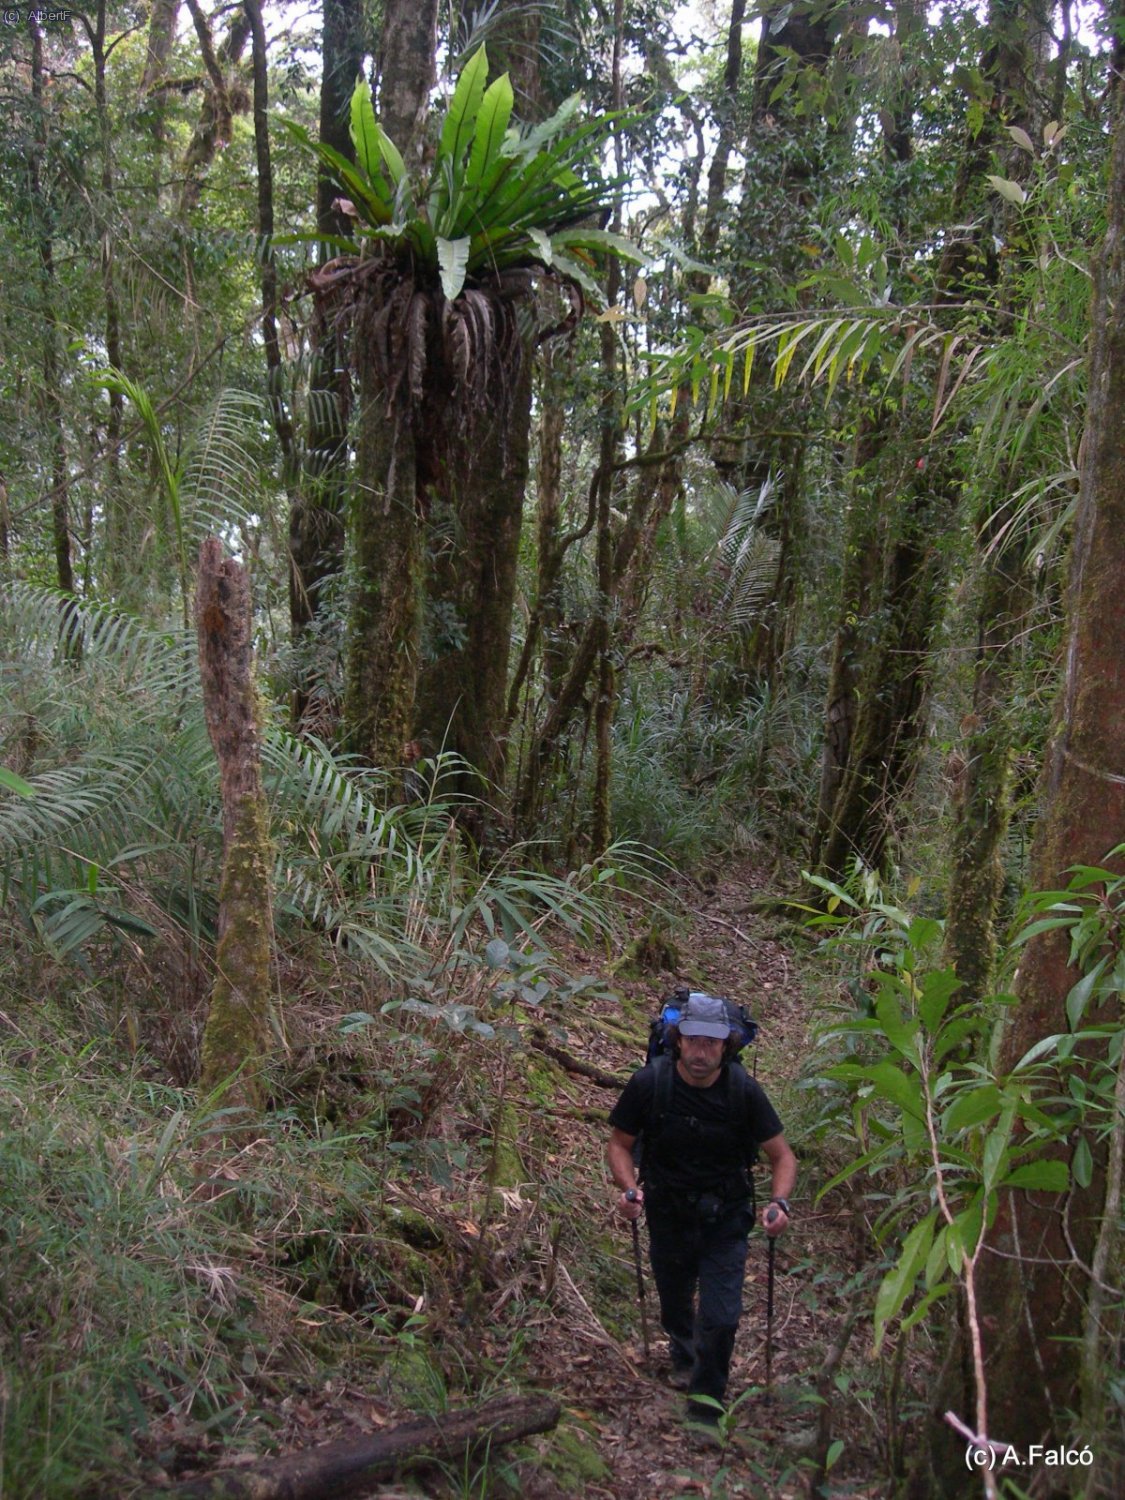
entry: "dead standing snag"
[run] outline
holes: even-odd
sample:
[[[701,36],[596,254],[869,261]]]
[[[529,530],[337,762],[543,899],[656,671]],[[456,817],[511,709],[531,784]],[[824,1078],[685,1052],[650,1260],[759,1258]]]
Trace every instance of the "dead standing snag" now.
[[[258,1107],[257,1072],[267,1047],[272,928],[268,812],[261,781],[260,740],[253,675],[249,579],[243,566],[224,556],[220,541],[210,537],[201,546],[195,609],[203,701],[208,732],[218,760],[223,814],[223,852],[215,978],[202,1046],[200,1088],[205,1095],[223,1087],[223,1106]]]

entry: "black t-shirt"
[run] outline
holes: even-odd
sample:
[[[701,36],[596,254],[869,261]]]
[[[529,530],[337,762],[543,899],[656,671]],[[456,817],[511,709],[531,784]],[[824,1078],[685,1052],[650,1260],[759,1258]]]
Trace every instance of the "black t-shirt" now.
[[[727,1066],[709,1088],[697,1088],[684,1081],[672,1060],[673,1088],[667,1114],[655,1131],[656,1067],[651,1063],[634,1073],[608,1118],[610,1125],[633,1137],[650,1132],[642,1144],[646,1194],[655,1188],[662,1198],[681,1194],[694,1196],[709,1193],[730,1196],[730,1183],[754,1156],[757,1146],[782,1133],[782,1124],[764,1091],[756,1081],[744,1074],[742,1081],[729,1077]]]

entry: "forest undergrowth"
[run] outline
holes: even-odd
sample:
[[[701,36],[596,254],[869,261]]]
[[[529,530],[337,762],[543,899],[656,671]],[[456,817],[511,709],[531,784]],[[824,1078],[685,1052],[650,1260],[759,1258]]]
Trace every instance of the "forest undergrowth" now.
[[[0,1020],[0,1192],[4,1373],[0,1399],[0,1493],[6,1498],[161,1494],[197,1474],[480,1404],[501,1393],[549,1391],[563,1406],[555,1431],[458,1466],[431,1466],[366,1493],[543,1497],[776,1494],[884,1494],[884,1476],[901,1464],[909,1416],[922,1405],[912,1367],[926,1351],[889,1346],[873,1361],[861,1295],[863,1230],[841,1192],[817,1205],[816,1189],[843,1161],[801,1076],[819,996],[810,939],[753,910],[763,878],[747,863],[702,886],[679,882],[663,971],[635,967],[654,923],[647,905],[591,948],[572,934],[558,938],[558,962],[586,983],[510,1011],[490,1036],[451,1029],[449,1018],[378,1006],[347,961],[286,962],[284,1034],[270,1070],[270,1107],[229,1153],[215,1151],[216,1131],[230,1124],[177,1082],[172,1030],[138,1006],[113,1003],[29,951],[12,954]],[[675,1394],[662,1382],[654,1287],[646,1283],[653,1358],[645,1361],[630,1235],[614,1217],[602,1152],[615,1087],[642,1058],[649,1016],[678,980],[702,985],[747,1003],[763,1026],[754,1066],[776,1103],[803,1164],[792,1228],[778,1248],[769,1390],[766,1386],[766,1245],[753,1238],[722,1451],[694,1448]]]

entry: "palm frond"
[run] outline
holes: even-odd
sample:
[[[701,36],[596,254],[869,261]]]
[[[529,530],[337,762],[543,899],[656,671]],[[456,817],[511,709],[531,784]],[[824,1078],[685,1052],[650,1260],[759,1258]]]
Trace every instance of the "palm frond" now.
[[[738,629],[754,623],[769,600],[776,582],[780,543],[762,530],[761,522],[775,500],[776,481],[769,475],[757,491],[729,492],[728,520],[718,545],[718,556],[726,576],[720,599],[727,621]]]
[[[17,581],[0,590],[0,641],[3,647],[0,678],[23,676],[29,671],[41,674],[58,664],[65,646],[67,686],[73,692],[83,677],[96,675],[103,684],[106,671],[111,671],[121,688],[137,695],[134,709],[142,717],[166,711],[170,696],[193,692],[198,678],[194,634],[185,630],[156,629],[112,606],[78,601],[57,591]]]
[[[260,487],[261,463],[254,450],[259,446],[268,416],[263,402],[250,392],[233,389],[221,390],[189,442],[183,463],[180,487],[186,527],[196,545],[210,534],[223,534],[233,527],[250,525],[255,521]]]

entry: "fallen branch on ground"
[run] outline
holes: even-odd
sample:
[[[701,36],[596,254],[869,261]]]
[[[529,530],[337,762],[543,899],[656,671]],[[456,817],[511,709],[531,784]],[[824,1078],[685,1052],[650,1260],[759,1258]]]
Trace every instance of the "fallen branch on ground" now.
[[[468,1451],[491,1449],[555,1427],[562,1411],[558,1403],[548,1396],[506,1396],[474,1409],[412,1420],[380,1433],[337,1441],[247,1468],[226,1468],[176,1486],[168,1492],[178,1500],[332,1500],[366,1491],[374,1480],[391,1475],[403,1464],[433,1461],[460,1461]]]
[[[628,1080],[600,1068],[577,1057],[561,1047],[546,1040],[542,1033],[533,1033],[530,1039],[532,1046],[557,1062],[567,1071],[589,1078],[602,1087],[621,1091]]]

